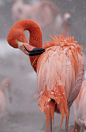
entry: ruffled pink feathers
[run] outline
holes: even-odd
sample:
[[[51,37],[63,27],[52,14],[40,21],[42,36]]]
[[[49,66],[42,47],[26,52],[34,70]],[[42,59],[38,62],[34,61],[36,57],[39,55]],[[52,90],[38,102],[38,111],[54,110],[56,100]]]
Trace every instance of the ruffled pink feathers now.
[[[56,111],[58,107],[58,110],[61,114],[62,116],[60,128],[59,132],[61,129],[61,127],[64,117],[65,114],[67,117],[67,123],[68,121],[68,115],[69,115],[67,106],[67,102],[64,88],[61,84],[60,86],[56,86],[53,90],[49,91],[47,91],[47,87],[46,85],[45,90],[43,94],[41,93],[43,92],[40,93],[38,98],[39,98],[38,104],[40,108],[40,111],[44,111],[46,115],[47,130],[47,132],[49,132],[49,125],[50,117],[52,117],[53,121],[54,124],[54,112],[56,108]],[[54,100],[52,103],[52,99]]]

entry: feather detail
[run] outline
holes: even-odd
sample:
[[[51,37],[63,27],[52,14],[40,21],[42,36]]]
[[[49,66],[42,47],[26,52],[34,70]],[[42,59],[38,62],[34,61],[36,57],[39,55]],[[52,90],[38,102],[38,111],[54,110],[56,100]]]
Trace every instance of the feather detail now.
[[[56,109],[58,108],[60,112],[62,115],[61,123],[59,132],[61,129],[61,127],[64,117],[65,114],[67,117],[67,122],[68,120],[68,114],[69,116],[68,111],[67,102],[64,88],[61,84],[61,86],[57,86],[54,88],[52,89],[54,90],[49,91],[48,92],[47,87],[46,85],[44,93],[40,93],[38,98],[39,98],[38,104],[40,108],[39,107],[40,111],[44,111],[46,115],[47,130],[47,132],[49,132],[49,125],[50,117],[52,117],[53,121],[54,124],[54,113],[55,109]],[[55,100],[54,101],[53,103],[51,99]],[[55,108],[55,107],[57,104],[57,108]]]
[[[69,36],[71,37],[69,38],[70,37],[66,38],[62,35],[60,33],[59,38],[57,38],[56,35],[54,39],[51,35],[50,37],[52,41],[53,42],[46,42],[44,47],[45,49],[53,46],[60,46],[61,50],[65,50],[67,47],[66,53],[67,57],[71,60],[71,64],[72,64],[75,70],[75,77],[77,75],[78,71],[77,67],[78,65],[78,57],[77,52],[82,55],[81,53],[81,49],[82,51],[83,47],[77,44],[77,41],[74,41],[74,37]],[[71,51],[71,54],[73,55],[70,55],[69,51]]]
[[[46,42],[44,48],[45,48],[45,52],[42,54],[40,56],[37,62],[37,74],[38,86],[39,96],[38,103],[40,110],[40,111],[44,111],[46,115],[47,128],[47,132],[49,132],[49,124],[50,118],[51,116],[54,120],[54,112],[61,113],[62,116],[60,128],[59,132],[61,130],[61,126],[63,121],[64,115],[66,115],[68,121],[69,112],[68,114],[68,109],[67,105],[71,106],[74,100],[77,96],[80,90],[80,87],[82,83],[84,71],[84,67],[83,58],[82,53],[81,55],[82,46],[78,45],[76,40],[75,42],[73,37],[64,38],[63,35],[60,34],[58,39],[55,35],[54,37],[56,38],[51,37],[52,41],[53,42]]]
[[[62,35],[60,34],[58,38],[55,36],[53,37],[55,37],[54,39],[51,35],[50,37],[52,41],[53,42],[47,42],[43,44],[45,44],[44,47],[45,49],[50,47],[53,46],[62,46],[60,47],[69,46],[71,49],[71,46],[75,48],[75,46],[78,51],[78,52],[82,52],[81,51],[83,48],[83,46],[77,44],[77,41],[74,41],[74,37],[71,37],[71,36],[67,38],[66,38]]]

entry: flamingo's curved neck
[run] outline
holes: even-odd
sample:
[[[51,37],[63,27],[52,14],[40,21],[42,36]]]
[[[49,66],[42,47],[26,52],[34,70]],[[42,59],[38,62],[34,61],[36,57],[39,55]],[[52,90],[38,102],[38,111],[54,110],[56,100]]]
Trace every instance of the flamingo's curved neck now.
[[[34,21],[26,19],[27,20],[22,20],[18,22],[15,24],[15,28],[18,28],[16,29],[20,28],[22,31],[27,30],[29,31],[30,35],[29,40],[29,44],[35,47],[42,48],[42,33],[40,28]],[[37,59],[35,59],[39,57],[36,56],[31,56],[30,59],[32,66],[34,69],[35,71],[36,69],[36,67]],[[34,65],[33,66],[34,59],[35,61]]]
[[[43,48],[42,47],[42,33],[40,28],[35,22],[31,20],[25,19],[26,20],[22,20],[18,22],[15,24],[15,28],[19,28],[24,31],[24,30],[28,30],[30,34],[29,40],[29,44],[35,47]]]

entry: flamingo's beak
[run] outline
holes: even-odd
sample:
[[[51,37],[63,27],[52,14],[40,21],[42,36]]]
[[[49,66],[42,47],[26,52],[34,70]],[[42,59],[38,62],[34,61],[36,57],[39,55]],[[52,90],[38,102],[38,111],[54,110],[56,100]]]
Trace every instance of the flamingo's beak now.
[[[33,56],[42,54],[45,50],[46,49],[40,48],[38,48],[30,45],[26,43],[24,43],[17,41],[19,49],[21,50],[26,54],[30,56]]]
[[[34,47],[33,50],[29,51],[24,45],[25,50],[29,53],[29,56],[33,56],[42,54],[45,50],[46,49]]]

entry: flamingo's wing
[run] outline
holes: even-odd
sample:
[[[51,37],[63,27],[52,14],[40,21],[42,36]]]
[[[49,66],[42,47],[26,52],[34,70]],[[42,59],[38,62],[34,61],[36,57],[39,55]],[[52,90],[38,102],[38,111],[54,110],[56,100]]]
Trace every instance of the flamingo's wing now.
[[[86,80],[84,81],[83,82],[81,88],[81,89],[78,96],[74,102],[73,105],[74,109],[74,113],[75,119],[78,124],[84,128],[86,128],[86,113],[85,115],[86,111],[86,108],[85,110],[86,104]]]
[[[75,85],[71,94],[68,99],[68,105],[71,106],[71,105],[76,98],[80,91],[83,79],[84,71],[84,64],[82,60],[81,68],[79,73],[76,79],[75,84]]]

